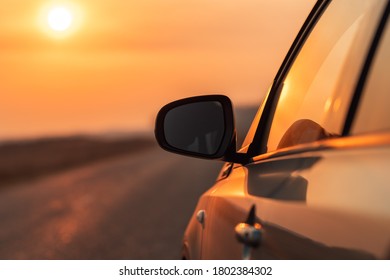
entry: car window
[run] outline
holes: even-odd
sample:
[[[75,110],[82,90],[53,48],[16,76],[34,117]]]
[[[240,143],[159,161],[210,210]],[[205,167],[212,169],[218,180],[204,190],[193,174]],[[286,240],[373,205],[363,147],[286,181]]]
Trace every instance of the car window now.
[[[384,34],[381,40],[369,74],[365,86],[360,106],[358,109],[356,118],[352,128],[352,134],[358,134],[372,132],[381,132],[390,130],[390,81],[389,77],[390,69],[390,28],[388,23],[384,33]]]
[[[347,111],[349,107],[352,94],[375,29],[385,3],[383,0],[368,1],[364,0],[332,1],[311,32],[283,81],[278,92],[280,93],[274,114],[267,144],[269,151],[341,135]]]

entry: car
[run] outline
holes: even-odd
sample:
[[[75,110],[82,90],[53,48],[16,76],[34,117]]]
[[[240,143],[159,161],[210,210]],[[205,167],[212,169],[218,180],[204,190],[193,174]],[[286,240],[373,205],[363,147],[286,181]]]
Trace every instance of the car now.
[[[292,45],[254,119],[241,148],[236,149],[236,131],[231,100],[223,95],[208,95],[187,98],[170,103],[161,109],[156,118],[155,135],[158,143],[165,150],[188,156],[226,161],[214,185],[201,196],[184,234],[182,252],[182,259],[390,259],[390,107],[390,41],[389,0],[343,0],[325,1],[321,0],[316,3]]]

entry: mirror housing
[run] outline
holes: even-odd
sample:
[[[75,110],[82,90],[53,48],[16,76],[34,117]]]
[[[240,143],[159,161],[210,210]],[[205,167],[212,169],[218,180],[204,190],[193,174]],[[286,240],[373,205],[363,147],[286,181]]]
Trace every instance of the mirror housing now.
[[[236,154],[236,134],[232,104],[229,98],[223,95],[207,95],[182,99],[165,105],[159,112],[156,119],[155,132],[155,136],[158,143],[162,148],[168,151],[184,155],[208,159],[219,159],[227,161],[238,162],[242,161],[242,154]]]

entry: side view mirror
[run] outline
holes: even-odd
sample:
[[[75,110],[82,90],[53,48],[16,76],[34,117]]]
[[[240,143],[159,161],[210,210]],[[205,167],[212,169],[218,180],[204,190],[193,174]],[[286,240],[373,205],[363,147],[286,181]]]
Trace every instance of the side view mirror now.
[[[157,116],[155,130],[155,134],[157,141],[162,148],[168,151],[185,155],[210,159],[221,159],[228,160],[230,154],[235,154],[236,136],[233,112],[231,101],[228,97],[221,95],[208,95],[183,99],[168,104],[161,109]]]

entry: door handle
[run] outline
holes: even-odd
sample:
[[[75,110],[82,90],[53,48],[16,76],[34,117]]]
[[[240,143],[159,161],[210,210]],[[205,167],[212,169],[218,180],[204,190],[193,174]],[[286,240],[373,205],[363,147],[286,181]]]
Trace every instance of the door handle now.
[[[250,225],[246,223],[239,223],[235,228],[236,237],[239,242],[250,247],[256,248],[260,245],[262,237],[262,226],[258,223],[253,224],[255,225]]]
[[[237,240],[244,245],[242,255],[242,259],[250,259],[251,255],[251,249],[256,248],[261,245],[263,234],[263,228],[261,224],[256,222],[256,213],[255,215],[256,209],[254,204],[250,210],[246,221],[242,223],[237,224],[235,228],[235,232]]]

